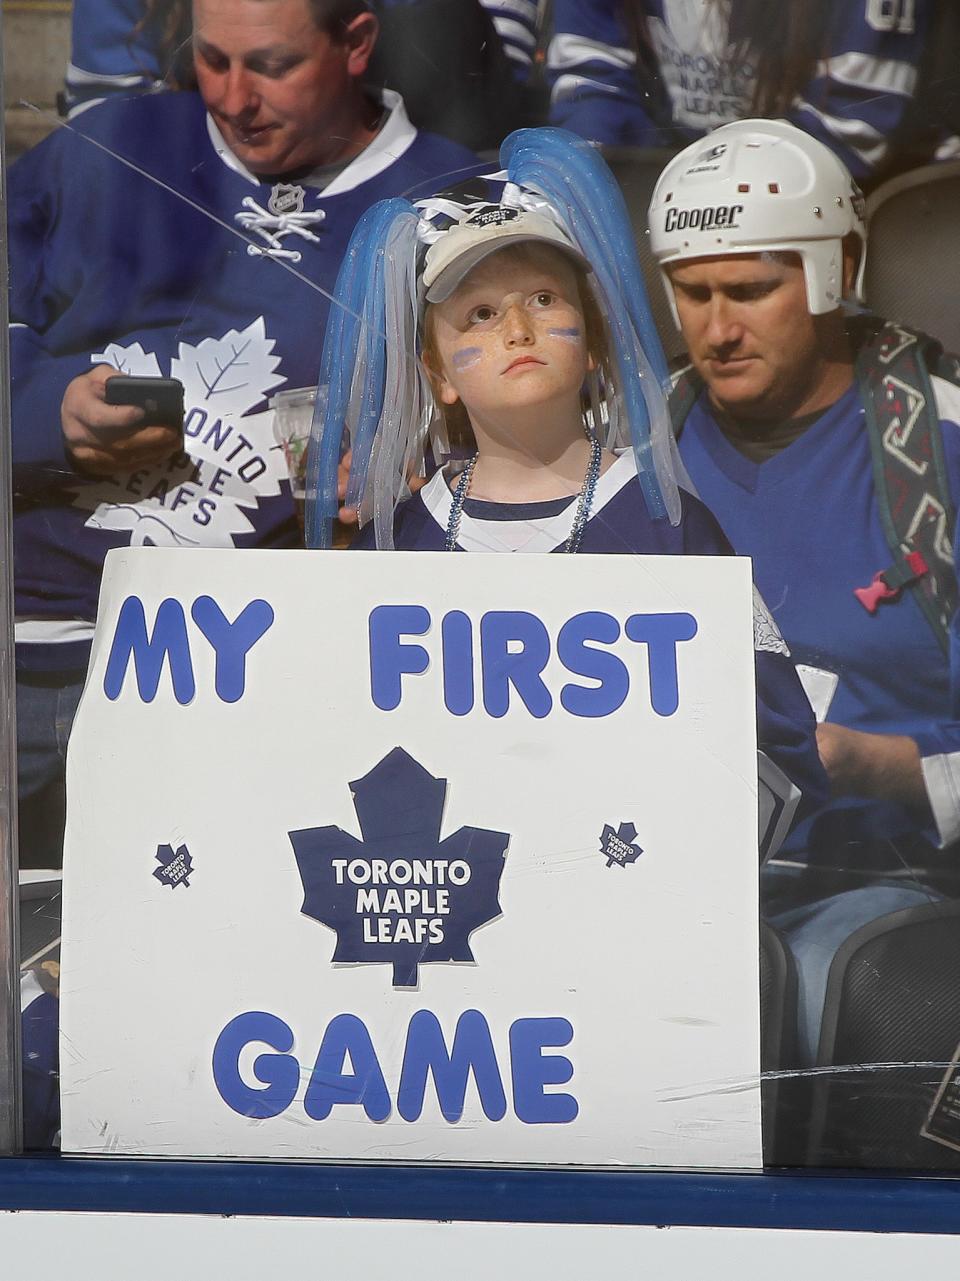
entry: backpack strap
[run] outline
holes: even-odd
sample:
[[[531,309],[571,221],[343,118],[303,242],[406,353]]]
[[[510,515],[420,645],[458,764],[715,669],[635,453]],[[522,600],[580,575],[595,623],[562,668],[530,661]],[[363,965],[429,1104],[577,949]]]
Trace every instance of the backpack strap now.
[[[948,361],[935,341],[897,325],[867,315],[851,323],[851,336],[856,352],[856,370],[866,417],[878,506],[883,532],[894,559],[888,568],[878,571],[871,584],[854,590],[860,602],[873,614],[882,602],[897,599],[905,588],[913,592],[944,653],[949,651],[949,623],[960,603],[951,540],[956,514],[950,493],[937,407],[930,379],[930,369],[960,385],[960,361]],[[679,440],[686,420],[705,384],[692,367],[681,371],[668,402],[675,437]]]
[[[883,531],[894,558],[892,566],[876,575],[871,586],[855,590],[859,599],[871,613],[881,601],[894,599],[908,587],[913,593],[945,654],[948,650],[949,624],[959,602],[952,546],[955,513],[949,490],[938,412],[928,370],[938,357],[939,348],[933,341],[893,323],[866,318],[851,335],[857,348],[856,369],[866,416],[879,512]]]

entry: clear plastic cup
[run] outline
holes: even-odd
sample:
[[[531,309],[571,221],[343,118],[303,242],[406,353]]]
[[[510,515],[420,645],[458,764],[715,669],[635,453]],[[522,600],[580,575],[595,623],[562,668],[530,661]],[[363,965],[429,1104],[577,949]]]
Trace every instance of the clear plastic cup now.
[[[269,400],[269,406],[274,412],[273,430],[275,438],[282,449],[287,464],[293,496],[300,514],[305,500],[307,452],[318,389],[313,387],[282,390]],[[319,388],[321,399],[325,402],[327,388]]]

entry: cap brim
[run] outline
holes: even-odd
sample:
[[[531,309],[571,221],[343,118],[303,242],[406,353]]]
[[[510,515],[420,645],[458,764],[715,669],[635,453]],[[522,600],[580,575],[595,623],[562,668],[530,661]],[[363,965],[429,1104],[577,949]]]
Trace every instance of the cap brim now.
[[[525,242],[541,244],[557,250],[586,271],[591,271],[590,265],[577,249],[556,239],[518,230],[494,236],[466,249],[444,268],[426,290],[425,299],[431,303],[442,303],[455,291],[465,278],[481,261],[505,248]]]

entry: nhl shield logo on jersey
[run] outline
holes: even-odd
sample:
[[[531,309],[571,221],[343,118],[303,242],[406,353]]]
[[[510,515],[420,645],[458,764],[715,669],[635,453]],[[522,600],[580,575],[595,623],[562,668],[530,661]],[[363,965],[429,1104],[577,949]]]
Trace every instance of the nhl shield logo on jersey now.
[[[306,192],[302,186],[288,183],[276,183],[272,189],[268,204],[269,211],[277,217],[303,212]]]

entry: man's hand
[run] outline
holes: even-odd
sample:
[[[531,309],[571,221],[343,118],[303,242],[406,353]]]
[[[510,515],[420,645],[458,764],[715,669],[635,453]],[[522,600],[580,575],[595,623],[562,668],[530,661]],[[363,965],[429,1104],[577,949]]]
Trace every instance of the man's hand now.
[[[72,380],[68,385],[61,404],[61,423],[66,453],[77,470],[90,476],[99,477],[160,462],[183,448],[182,432],[175,427],[147,423],[144,411],[135,406],[108,405],[105,400],[105,383],[119,372],[111,366],[99,365]]]
[[[866,733],[830,723],[817,725],[817,743],[821,759],[835,796],[849,795],[894,800],[915,808],[927,807],[928,801],[921,766],[921,758],[915,741],[907,736]]]
[[[346,495],[352,457],[352,450],[347,450],[339,461],[337,475],[337,493],[339,501],[342,505]],[[354,525],[358,523],[358,513],[356,508],[341,505],[336,518],[343,524]]]
[[[342,505],[346,495],[352,457],[352,450],[347,450],[339,462],[337,477],[337,488],[338,498]],[[342,524],[352,525],[358,523],[358,514],[356,508],[341,505],[337,517]],[[408,482],[411,492],[415,493],[427,483],[426,478],[410,475]]]

